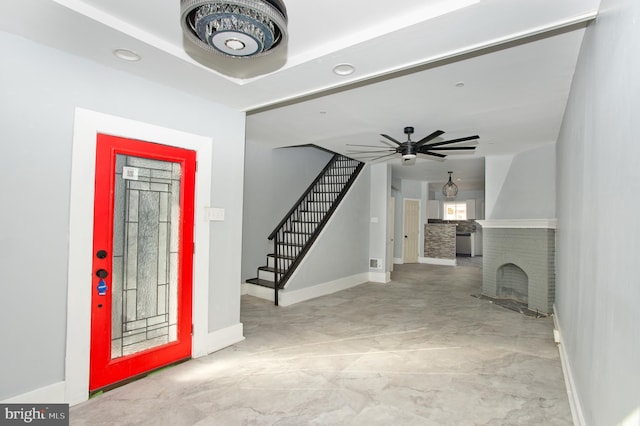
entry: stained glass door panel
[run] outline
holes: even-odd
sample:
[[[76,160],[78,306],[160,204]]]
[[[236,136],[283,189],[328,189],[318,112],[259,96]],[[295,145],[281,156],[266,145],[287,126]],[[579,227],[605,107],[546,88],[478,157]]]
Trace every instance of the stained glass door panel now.
[[[195,173],[195,155],[194,151],[105,135],[98,135],[97,149],[94,235],[94,271],[92,295],[92,336],[90,390],[95,390],[190,356],[191,344],[191,292],[193,232],[193,196]]]
[[[112,300],[111,359],[118,358],[177,340],[177,302],[178,236],[180,212],[180,187],[181,167],[179,163],[141,158],[117,154],[115,175]]]

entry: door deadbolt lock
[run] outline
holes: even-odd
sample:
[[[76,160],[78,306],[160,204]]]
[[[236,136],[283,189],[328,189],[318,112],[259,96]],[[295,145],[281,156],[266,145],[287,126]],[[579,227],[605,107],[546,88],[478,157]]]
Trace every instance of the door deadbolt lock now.
[[[103,269],[100,269],[96,271],[96,276],[102,279],[104,279],[109,275],[107,271]]]

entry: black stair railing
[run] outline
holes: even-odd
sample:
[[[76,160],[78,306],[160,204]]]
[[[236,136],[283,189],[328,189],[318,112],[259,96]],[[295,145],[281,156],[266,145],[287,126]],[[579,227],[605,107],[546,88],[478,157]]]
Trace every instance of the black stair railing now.
[[[336,153],[329,162],[267,238],[273,241],[274,304],[278,305],[278,291],[288,280],[321,231],[364,166],[362,162],[340,155]]]

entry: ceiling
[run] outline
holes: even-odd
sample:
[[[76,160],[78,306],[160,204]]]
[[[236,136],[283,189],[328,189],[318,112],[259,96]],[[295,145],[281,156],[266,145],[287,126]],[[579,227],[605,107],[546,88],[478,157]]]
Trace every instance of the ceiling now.
[[[435,141],[480,134],[478,146],[474,154],[452,154],[444,160],[418,159],[414,165],[402,165],[399,158],[390,159],[395,177],[445,182],[450,169],[461,188],[483,186],[485,155],[511,154],[556,141],[585,27],[597,14],[599,0],[400,0],[393,2],[377,0],[324,0],[316,8],[307,0],[285,0],[289,21],[289,40],[285,49],[260,59],[222,60],[198,55],[182,35],[179,20],[180,0],[5,0],[0,3],[0,30],[15,33],[33,40],[248,113],[246,139],[253,142],[281,146],[315,144],[344,154],[351,148],[346,144],[385,145],[381,132],[404,142],[403,127],[414,126],[413,141],[439,129],[447,132]],[[138,62],[123,61],[112,54],[118,48],[132,49],[142,57]],[[356,71],[347,77],[334,74],[331,69],[342,63],[352,64]]]

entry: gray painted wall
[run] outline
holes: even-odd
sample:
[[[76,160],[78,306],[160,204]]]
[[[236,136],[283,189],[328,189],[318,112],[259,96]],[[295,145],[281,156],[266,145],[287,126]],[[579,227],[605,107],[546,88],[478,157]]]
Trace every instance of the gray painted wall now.
[[[368,259],[369,255],[369,243],[370,167],[365,167],[356,180],[315,243],[286,286],[286,290],[296,290],[363,273],[369,271]]]
[[[263,143],[247,140],[246,146],[245,167],[242,258],[242,282],[255,277],[257,267],[266,265],[266,255],[273,251],[273,246],[267,238],[269,235],[330,160],[333,154],[313,147],[275,148]]]
[[[637,0],[603,0],[597,21],[588,28],[583,44],[557,148],[558,197],[557,266],[556,312],[565,349],[586,425],[640,424],[640,281],[638,271],[640,222],[637,217],[640,210],[640,144],[638,140],[638,127],[640,111],[640,4]]]
[[[4,159],[0,174],[0,191],[4,205],[0,212],[0,268],[1,272],[0,313],[2,350],[0,354],[0,400],[64,380],[66,325],[68,245],[69,218],[72,136],[75,106],[215,138],[213,154],[212,204],[226,209],[226,221],[212,225],[209,331],[239,323],[239,297],[242,201],[244,114],[198,98],[93,63],[31,42],[15,36],[0,32],[0,49],[3,53],[3,63],[0,69],[1,99],[0,106],[0,157]]]
[[[521,219],[556,218],[555,200],[556,196],[555,144],[547,144],[542,146],[511,156],[486,157],[485,167],[486,179],[485,185],[486,213],[486,219]]]

